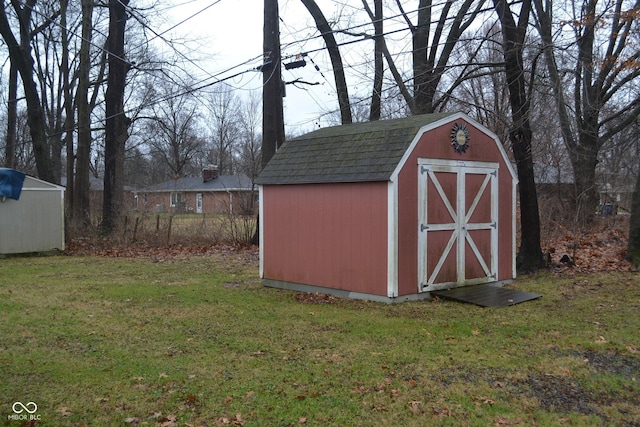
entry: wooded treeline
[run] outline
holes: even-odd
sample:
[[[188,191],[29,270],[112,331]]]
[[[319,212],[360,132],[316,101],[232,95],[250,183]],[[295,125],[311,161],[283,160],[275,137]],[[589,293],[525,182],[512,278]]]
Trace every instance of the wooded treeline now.
[[[344,2],[301,0],[310,17],[305,42],[320,40],[326,53],[324,75],[333,86],[336,107],[323,112],[336,124],[462,109],[499,135],[518,168],[521,236],[518,260],[520,269],[535,269],[542,265],[538,184],[572,184],[572,198],[563,209],[574,222],[588,225],[602,204],[617,200],[602,200],[602,193],[631,190],[640,173],[638,132],[640,128],[640,0],[525,0],[514,2],[503,0],[351,0]],[[48,181],[67,183],[67,213],[72,224],[87,224],[89,174],[105,178],[105,203],[103,222],[105,232],[118,226],[119,197],[124,184],[141,185],[196,173],[208,163],[218,164],[222,173],[244,173],[254,178],[260,167],[260,145],[272,142],[261,140],[259,99],[241,97],[222,82],[200,87],[189,80],[189,64],[175,58],[189,56],[175,44],[172,58],[154,50],[152,40],[162,36],[154,31],[154,12],[148,3],[123,1],[14,0],[1,2],[0,28],[7,60],[2,86],[6,108],[3,147],[0,158],[5,165],[31,172]],[[280,66],[287,52],[306,58],[312,51],[305,43],[291,43],[276,57],[265,54],[265,65]],[[630,254],[638,249],[638,211],[631,215]],[[312,49],[317,62],[325,56]],[[640,199],[637,186],[633,201]]]

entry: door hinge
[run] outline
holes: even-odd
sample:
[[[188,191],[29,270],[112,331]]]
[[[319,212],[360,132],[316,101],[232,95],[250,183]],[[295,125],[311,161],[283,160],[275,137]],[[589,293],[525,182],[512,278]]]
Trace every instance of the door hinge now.
[[[497,170],[494,170],[494,171],[489,174],[493,176],[496,177],[497,177]]]
[[[423,164],[420,169],[420,173],[423,174],[426,172],[429,172],[430,169],[429,168],[424,166]]]
[[[421,224],[420,227],[420,231],[423,232],[423,231],[428,229],[430,227],[423,225],[425,224]]]
[[[491,227],[495,229],[497,225],[496,222],[492,222],[494,223],[490,224]]]

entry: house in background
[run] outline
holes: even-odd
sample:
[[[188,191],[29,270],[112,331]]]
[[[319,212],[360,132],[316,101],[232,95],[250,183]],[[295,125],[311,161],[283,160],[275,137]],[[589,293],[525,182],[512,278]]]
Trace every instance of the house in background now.
[[[575,186],[573,174],[570,163],[559,163],[551,161],[539,161],[534,163],[534,171],[536,187],[541,218],[545,220],[557,221],[570,220],[575,212]]]
[[[555,220],[573,220],[576,209],[576,189],[573,170],[567,158],[562,162],[538,161],[534,163],[535,179],[541,213],[544,218]],[[634,187],[634,182],[633,178],[623,174],[619,171],[609,172],[598,170],[597,175],[597,189],[599,197],[599,206],[595,208],[596,213],[606,216],[617,214],[628,214],[631,210],[631,205]]]
[[[201,177],[190,177],[180,178],[153,185],[138,191],[137,196],[137,210],[150,212],[193,213],[227,213],[247,215],[253,214],[256,206],[256,192],[253,184],[248,177],[241,175],[220,175],[216,166],[209,166],[204,169]]]
[[[103,178],[99,178],[92,175],[89,178],[89,204],[92,217],[101,217],[103,210],[104,184]],[[137,201],[136,190],[133,186],[124,185],[124,209],[127,211],[131,211],[137,209]],[[61,185],[67,189],[67,177],[63,176],[61,179]]]

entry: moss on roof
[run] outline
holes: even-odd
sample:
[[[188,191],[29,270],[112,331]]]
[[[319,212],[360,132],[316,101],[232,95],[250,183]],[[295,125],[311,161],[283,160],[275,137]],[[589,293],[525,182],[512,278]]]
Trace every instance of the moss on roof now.
[[[368,181],[384,181],[389,179],[419,130],[424,126],[449,116],[455,113],[444,113],[414,116],[407,118],[351,124],[320,129],[285,142],[264,169],[256,181],[257,184],[289,184]]]

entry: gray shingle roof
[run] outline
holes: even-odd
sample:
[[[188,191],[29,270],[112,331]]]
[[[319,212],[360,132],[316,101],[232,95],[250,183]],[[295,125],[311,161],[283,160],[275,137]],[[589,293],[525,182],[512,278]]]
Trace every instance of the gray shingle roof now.
[[[240,175],[221,175],[207,182],[203,182],[202,177],[188,177],[167,181],[147,187],[141,191],[144,192],[191,191],[249,191],[253,188],[251,181],[248,177]]]
[[[351,124],[320,129],[285,142],[264,169],[256,181],[257,184],[281,184],[380,181],[388,180],[419,130],[424,126],[456,113],[443,113],[414,116],[407,118]]]

